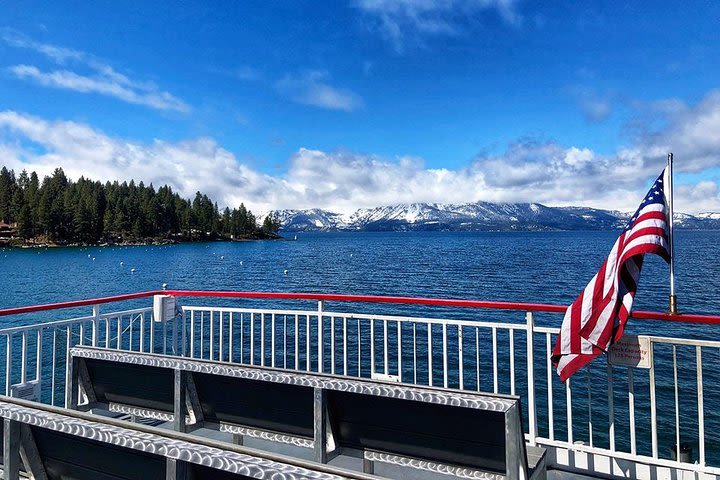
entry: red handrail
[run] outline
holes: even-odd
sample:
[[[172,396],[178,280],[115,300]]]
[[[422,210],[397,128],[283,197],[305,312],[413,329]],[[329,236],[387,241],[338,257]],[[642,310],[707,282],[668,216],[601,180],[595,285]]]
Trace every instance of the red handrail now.
[[[481,308],[531,311],[542,312],[564,312],[566,307],[556,305],[527,303],[519,303],[496,301],[485,301],[454,299],[389,296],[359,295],[331,294],[305,293],[261,292],[204,291],[169,290],[164,293],[176,296],[185,297],[212,297],[299,300],[331,301],[346,302],[379,303],[437,306],[446,307]]]
[[[151,291],[105,297],[83,300],[62,302],[29,306],[0,309],[0,316],[29,313],[52,310],[88,306],[123,301],[147,297],[164,292],[159,290],[157,291]]]
[[[353,302],[419,305],[446,307],[478,308],[557,313],[563,313],[567,307],[560,305],[516,302],[491,301],[393,296],[355,295],[287,292],[198,291],[194,290],[155,290],[129,294],[91,299],[30,306],[0,309],[0,317],[10,315],[77,307],[88,306],[148,297],[158,294],[165,294],[183,297],[205,297],[259,299]],[[647,320],[662,320],[676,322],[720,325],[720,316],[691,314],[674,314],[646,311],[636,311],[632,313],[632,318]]]

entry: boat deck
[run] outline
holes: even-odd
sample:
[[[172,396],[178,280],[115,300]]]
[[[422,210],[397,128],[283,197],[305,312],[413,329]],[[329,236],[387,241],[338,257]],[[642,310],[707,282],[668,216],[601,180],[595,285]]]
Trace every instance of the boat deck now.
[[[718,327],[720,316],[674,315],[652,312],[634,312],[633,317],[651,333],[630,339],[629,347],[638,346],[651,354],[634,365],[617,358],[606,365],[599,361],[564,384],[558,381],[548,357],[557,333],[564,306],[461,300],[254,292],[153,291],[113,297],[0,310],[0,317],[21,318],[25,324],[0,329],[0,357],[6,360],[0,376],[6,394],[63,407],[67,355],[72,347],[83,345],[301,371],[434,386],[442,388],[510,394],[521,396],[526,443],[548,448],[548,478],[688,478],[720,479],[720,383]],[[694,338],[655,335],[658,322],[694,324]],[[82,315],[62,317],[64,309],[70,308]],[[332,462],[357,462],[361,460],[341,456]],[[684,447],[681,461],[676,460],[676,444]],[[20,315],[35,315],[40,321]],[[300,458],[308,452],[294,452]]]

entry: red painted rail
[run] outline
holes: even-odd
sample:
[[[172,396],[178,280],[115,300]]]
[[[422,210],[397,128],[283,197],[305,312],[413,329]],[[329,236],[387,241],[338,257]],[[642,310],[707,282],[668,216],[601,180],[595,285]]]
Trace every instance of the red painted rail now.
[[[0,309],[0,317],[11,315],[70,308],[96,305],[149,297],[158,294],[166,294],[181,297],[197,297],[294,300],[376,303],[432,306],[437,307],[452,307],[539,312],[562,313],[568,308],[562,305],[514,302],[412,297],[394,296],[356,295],[309,293],[281,292],[206,291],[186,290],[155,290],[115,296],[47,304]],[[647,311],[636,311],[632,313],[632,318],[647,320],[660,320],[676,322],[720,325],[720,316],[691,314],[673,314]]]
[[[162,291],[149,291],[143,292],[83,300],[62,302],[29,306],[0,309],[0,316],[3,316],[36,312],[87,306],[123,301],[147,297],[162,293]]]

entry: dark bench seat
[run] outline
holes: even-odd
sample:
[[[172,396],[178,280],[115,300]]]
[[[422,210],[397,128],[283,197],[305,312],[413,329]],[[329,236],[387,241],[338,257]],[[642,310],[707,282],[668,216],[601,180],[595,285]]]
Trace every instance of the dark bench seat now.
[[[372,472],[375,461],[390,463],[468,478],[541,478],[544,474],[544,450],[532,451],[538,465],[528,465],[518,397],[469,392],[247,366],[211,361],[83,347],[70,350],[67,405],[71,408],[89,409],[104,408],[113,411],[172,421],[176,430],[185,431],[203,427],[314,448],[316,461],[324,463],[337,454],[351,454],[363,458],[365,471]],[[78,391],[83,400],[78,406]]]
[[[18,480],[21,472],[37,480],[135,480],[156,479],[177,480],[239,480],[262,479],[372,480],[378,478],[367,474],[315,463],[177,432],[39,404],[9,397],[0,396],[0,426],[3,479]]]

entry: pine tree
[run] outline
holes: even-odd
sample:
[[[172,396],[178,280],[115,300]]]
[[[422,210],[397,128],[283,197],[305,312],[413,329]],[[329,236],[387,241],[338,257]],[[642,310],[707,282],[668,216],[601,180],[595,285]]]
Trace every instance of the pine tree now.
[[[4,167],[0,170],[0,221],[13,222],[14,220],[13,209],[13,205],[12,203],[14,191],[16,186],[14,172]]]
[[[265,233],[269,233],[274,234],[279,230],[280,226],[280,222],[279,218],[276,213],[270,212],[265,218],[263,222],[262,231]]]
[[[28,204],[24,204],[21,209],[18,218],[18,232],[21,237],[26,240],[33,238],[35,234],[35,231],[32,218],[32,214],[30,206]]]
[[[238,238],[256,235],[258,230],[255,217],[242,203],[235,209],[225,208],[221,214],[217,203],[201,192],[197,192],[192,201],[184,199],[165,184],[156,191],[151,183],[148,187],[141,181],[99,183],[83,177],[74,182],[68,179],[62,169],[58,168],[41,182],[36,173],[23,171],[16,177],[13,171],[3,166],[0,170],[0,220],[18,223],[19,236],[27,240],[41,235],[58,242],[73,242],[94,243],[103,239],[164,237],[180,235],[192,240],[201,240],[232,236]],[[278,230],[272,217],[263,223],[263,231],[270,232]]]
[[[221,223],[221,231],[222,235],[227,236],[231,235],[232,230],[231,229],[231,213],[229,207],[226,207],[223,212]]]

